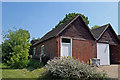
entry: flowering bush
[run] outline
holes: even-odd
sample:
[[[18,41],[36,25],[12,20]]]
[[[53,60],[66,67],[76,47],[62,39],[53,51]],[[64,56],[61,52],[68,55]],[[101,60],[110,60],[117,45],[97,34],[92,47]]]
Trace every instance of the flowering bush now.
[[[55,58],[51,60],[49,60],[45,66],[46,71],[43,73],[48,77],[53,79],[57,78],[70,79],[93,79],[91,80],[98,78],[96,79],[100,78],[99,79],[103,78],[101,79],[105,78],[106,74],[102,73],[98,73],[94,67],[90,67],[89,65],[85,64],[84,63],[79,61],[80,60],[76,60],[70,57],[61,57],[63,58],[58,59],[60,58]]]

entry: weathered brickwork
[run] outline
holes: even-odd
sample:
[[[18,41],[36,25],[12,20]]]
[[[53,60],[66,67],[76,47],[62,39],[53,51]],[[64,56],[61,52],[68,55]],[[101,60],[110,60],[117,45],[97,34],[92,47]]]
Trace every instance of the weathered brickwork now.
[[[72,43],[73,47],[72,45],[73,52],[72,50],[73,54],[72,54],[74,58],[81,60],[79,61],[84,61],[86,63],[92,58],[96,58],[97,57],[96,44],[94,41],[89,41],[75,40],[73,38],[73,45]]]
[[[44,53],[49,57],[47,58],[51,59],[55,57],[58,57],[58,53],[57,49],[58,51],[57,47],[58,41],[57,43],[56,38],[52,38],[50,39],[45,41],[33,47],[36,48],[36,56],[38,56],[38,58],[41,53],[41,46],[44,45]],[[33,52],[34,54],[34,51]]]
[[[33,46],[34,47],[32,48],[36,48],[36,57],[39,59],[41,52],[41,46],[44,45],[44,54],[46,54],[49,59],[53,59],[55,57],[60,57],[61,51],[61,40],[60,42],[61,37],[67,38],[71,38],[72,40],[72,57],[73,57],[80,60],[80,61],[84,61],[86,63],[92,58],[97,58],[97,44],[95,43],[99,42],[103,43],[107,43],[111,45],[119,45],[120,43],[119,39],[117,38],[115,33],[110,26],[107,30],[106,28],[106,30],[101,36],[100,34],[101,38],[98,40],[96,40],[93,36],[90,30],[86,24],[84,22],[80,16],[76,17],[74,21],[70,22],[66,25],[63,25],[56,28],[49,32],[42,38],[43,40]],[[119,63],[120,65],[120,46],[110,46],[110,59],[111,63]],[[34,49],[33,49],[33,53],[34,53]]]

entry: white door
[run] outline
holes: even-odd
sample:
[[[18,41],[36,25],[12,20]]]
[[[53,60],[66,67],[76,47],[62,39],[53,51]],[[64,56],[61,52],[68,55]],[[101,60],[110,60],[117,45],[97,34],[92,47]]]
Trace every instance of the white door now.
[[[100,59],[100,65],[110,65],[110,61],[109,52],[109,44],[97,43],[97,58]]]
[[[69,56],[72,57],[71,54],[71,47],[70,43],[62,43],[62,47],[61,56],[65,56],[65,57]]]

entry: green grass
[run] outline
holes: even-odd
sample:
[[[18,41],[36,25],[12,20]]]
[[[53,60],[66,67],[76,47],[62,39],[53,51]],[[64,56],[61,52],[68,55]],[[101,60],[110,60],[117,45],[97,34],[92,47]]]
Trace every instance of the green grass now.
[[[8,65],[7,67],[5,64],[0,64],[0,70],[2,70],[2,78],[38,78],[42,77],[41,73],[45,71],[45,69],[43,67],[38,69],[35,69],[31,71],[29,68],[21,69],[10,69]]]

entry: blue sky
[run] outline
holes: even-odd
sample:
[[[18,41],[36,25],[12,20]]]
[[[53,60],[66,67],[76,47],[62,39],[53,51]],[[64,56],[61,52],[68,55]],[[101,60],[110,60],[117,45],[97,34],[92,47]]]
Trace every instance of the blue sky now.
[[[31,35],[31,39],[32,37],[36,38],[41,37],[46,33],[52,29],[57,23],[65,17],[65,14],[71,13],[76,12],[74,13],[79,13],[83,14],[88,17],[90,24],[89,22],[89,27],[91,27],[95,25],[100,25],[100,26],[105,24],[110,23],[113,27],[117,34],[118,30],[118,3],[116,2],[3,2],[2,5],[2,29],[3,31],[7,31],[9,29],[13,29],[13,27],[17,27],[18,29],[20,28],[25,29],[29,31]]]

